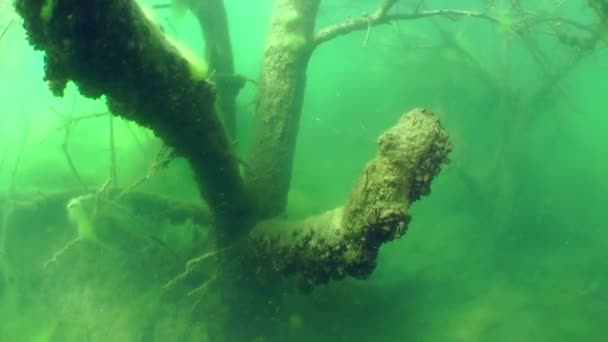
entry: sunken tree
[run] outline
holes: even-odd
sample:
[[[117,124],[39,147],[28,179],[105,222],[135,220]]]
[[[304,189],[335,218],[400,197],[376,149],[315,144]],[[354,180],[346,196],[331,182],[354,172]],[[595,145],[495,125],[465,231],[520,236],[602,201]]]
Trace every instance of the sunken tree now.
[[[413,202],[430,193],[431,184],[451,150],[448,136],[435,115],[428,109],[411,109],[379,137],[377,155],[365,166],[344,206],[301,220],[289,220],[285,215],[299,125],[306,85],[307,66],[316,49],[340,36],[397,21],[439,17],[451,19],[474,18],[505,26],[507,19],[495,16],[489,11],[471,11],[444,9],[427,10],[423,1],[406,14],[394,10],[399,0],[382,0],[374,12],[321,29],[315,26],[321,0],[275,0],[261,67],[249,153],[243,162],[233,151],[236,134],[236,97],[247,79],[234,70],[227,14],[222,0],[181,0],[198,19],[206,45],[206,67],[200,63],[165,34],[158,23],[134,0],[16,0],[15,5],[23,20],[29,43],[45,53],[44,79],[55,96],[62,96],[67,83],[73,81],[83,96],[91,98],[105,97],[110,112],[149,128],[170,147],[175,155],[185,158],[192,169],[201,196],[207,205],[213,224],[213,238],[225,261],[219,265],[227,321],[251,320],[254,314],[245,310],[231,310],[230,306],[248,299],[251,307],[260,310],[254,297],[272,296],[274,289],[285,285],[284,276],[302,290],[309,291],[318,285],[349,276],[364,279],[374,271],[380,246],[405,234],[411,218],[408,212]],[[517,21],[510,21],[508,29],[527,40],[534,27],[558,22],[578,29],[576,36],[562,29],[554,35],[563,42],[591,49],[601,38],[597,30],[555,17],[523,16]],[[204,255],[188,261],[185,272],[168,284],[168,288],[176,288],[185,279],[195,279],[200,265],[209,255]],[[259,336],[260,326],[251,325],[253,331],[215,333],[229,341]],[[604,22],[605,2],[589,1]],[[512,10],[516,19],[519,2],[513,1]]]

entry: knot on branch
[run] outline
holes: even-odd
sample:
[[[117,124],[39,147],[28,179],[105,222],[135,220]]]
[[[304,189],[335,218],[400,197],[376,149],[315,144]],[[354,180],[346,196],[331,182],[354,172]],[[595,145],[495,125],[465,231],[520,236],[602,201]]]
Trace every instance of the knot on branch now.
[[[426,196],[430,194],[430,190],[431,182],[435,176],[439,174],[442,163],[449,163],[449,160],[447,156],[452,150],[452,144],[449,142],[447,133],[442,129],[436,129],[432,142],[428,151],[421,159],[413,174],[409,197],[411,202],[418,200],[422,196]]]
[[[392,208],[377,208],[373,210],[371,219],[367,221],[365,229],[359,230],[364,234],[360,238],[366,247],[371,250],[379,248],[381,244],[398,238],[405,234],[408,225],[411,220],[411,217],[398,207]]]

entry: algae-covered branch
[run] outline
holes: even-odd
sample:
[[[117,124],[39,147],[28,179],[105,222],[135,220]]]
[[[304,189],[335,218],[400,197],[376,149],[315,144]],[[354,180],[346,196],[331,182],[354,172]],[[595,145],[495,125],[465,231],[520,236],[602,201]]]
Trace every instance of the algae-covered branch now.
[[[132,0],[18,0],[15,7],[23,18],[29,41],[37,49],[45,52],[45,79],[54,95],[61,96],[68,81],[73,81],[84,96],[95,98],[105,95],[111,112],[150,128],[180,155],[190,162],[202,195],[215,215],[219,242],[228,245],[253,226],[247,244],[250,260],[274,274],[298,274],[302,286],[306,288],[348,275],[363,279],[373,271],[380,245],[404,234],[410,219],[408,210],[411,203],[429,192],[430,183],[451,149],[447,136],[434,115],[424,110],[413,110],[380,137],[378,156],[368,164],[345,206],[299,222],[276,220],[285,210],[306,80],[307,63],[314,49],[313,36],[319,1],[276,0],[264,54],[248,169],[247,190],[244,185],[228,135],[215,109],[216,103],[215,89],[208,79],[204,64],[194,54],[167,37],[153,17]],[[228,62],[221,70],[232,73],[232,61],[227,19],[203,21],[207,39],[217,41],[208,52],[216,68],[223,62]],[[222,1],[215,1],[196,9],[200,11],[211,8],[216,12],[224,14]],[[396,1],[388,0],[376,14],[383,17]],[[252,222],[253,218],[266,221]]]
[[[225,130],[215,111],[215,94],[212,85],[208,82],[204,63],[196,58],[194,53],[171,41],[162,31],[158,23],[133,0],[16,0],[16,9],[23,18],[29,41],[34,48],[45,52],[45,80],[54,94],[60,97],[68,81],[73,81],[83,96],[95,98],[105,95],[111,112],[150,128],[180,155],[190,162],[203,197],[208,203],[221,225],[227,229],[241,226],[228,223],[236,217],[242,217],[249,208],[239,171],[238,165]]]
[[[302,221],[269,220],[259,223],[251,232],[251,253],[257,264],[266,266],[268,271],[286,274],[297,274],[300,286],[306,289],[333,279],[341,279],[348,275],[358,278],[365,278],[374,270],[380,245],[405,234],[410,218],[408,211],[411,203],[430,193],[430,185],[452,148],[447,135],[434,115],[425,109],[416,109],[402,117],[400,121],[379,138],[379,151],[377,157],[368,164],[352,192],[346,206]]]

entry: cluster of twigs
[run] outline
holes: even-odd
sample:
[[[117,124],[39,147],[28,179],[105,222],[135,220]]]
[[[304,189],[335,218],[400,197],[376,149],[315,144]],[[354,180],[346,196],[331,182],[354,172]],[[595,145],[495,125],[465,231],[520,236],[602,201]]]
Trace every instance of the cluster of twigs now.
[[[77,124],[84,120],[97,118],[109,115],[109,113],[107,112],[76,116],[74,111],[75,109],[76,98],[74,95],[72,102],[70,112],[66,114],[61,113],[54,108],[50,107],[51,111],[60,119],[60,125],[56,128],[44,138],[42,139],[41,143],[44,143],[53,134],[63,131],[63,141],[61,147],[69,167],[74,177],[85,192],[90,190],[89,188],[81,176],[76,167],[74,161],[69,152],[69,139],[70,135]],[[112,148],[112,155],[114,155],[114,151]],[[113,142],[113,135],[111,139]]]
[[[121,198],[135,190],[135,189],[158,173],[162,169],[166,168],[176,156],[174,152],[165,145],[162,146],[156,157],[145,174],[123,189],[115,195],[111,195],[111,188],[118,188],[117,179],[117,174],[115,144],[114,126],[113,117],[109,112],[105,112],[82,115],[75,115],[75,106],[76,98],[74,97],[72,103],[70,112],[67,114],[63,114],[51,107],[51,111],[60,119],[60,125],[47,135],[40,143],[44,143],[52,135],[58,132],[63,132],[62,150],[71,171],[74,177],[79,183],[86,194],[90,193],[89,187],[80,175],[78,170],[69,151],[69,138],[77,124],[85,120],[94,119],[107,116],[109,117],[110,159],[110,175],[106,182],[92,194],[95,196],[94,210],[96,211],[100,201],[103,201],[108,204],[115,204]],[[44,266],[54,263],[72,247],[82,239],[78,236],[70,241],[56,253],[52,257]]]
[[[471,18],[483,20],[496,25],[508,25],[508,29],[513,33],[519,35],[536,33],[555,36],[561,41],[572,44],[579,44],[581,48],[591,48],[594,46],[582,38],[574,39],[578,34],[565,38],[564,28],[569,28],[588,35],[596,39],[602,39],[593,25],[585,25],[574,20],[550,14],[539,14],[526,11],[520,0],[511,0],[506,15],[500,15],[494,13],[497,6],[494,1],[490,2],[484,10],[478,11],[445,8],[437,9],[425,9],[425,0],[420,1],[413,10],[407,13],[391,13],[392,8],[397,4],[399,0],[384,0],[377,10],[372,13],[349,19],[345,22],[329,26],[317,32],[312,43],[317,46],[332,39],[356,31],[367,30],[364,45],[368,40],[371,27],[388,24],[400,21],[405,21],[435,17],[443,17],[454,21],[464,18]],[[591,0],[590,2],[605,2],[600,0]],[[556,8],[561,7],[562,3],[557,3]]]
[[[74,177],[85,192],[90,192],[89,187],[81,176],[69,151],[69,139],[75,127],[83,121],[103,117],[109,117],[110,162],[109,175],[110,182],[107,186],[118,187],[117,177],[115,138],[114,117],[108,112],[102,112],[83,115],[75,115],[75,108],[76,98],[74,96],[71,107],[70,112],[66,114],[61,113],[53,107],[50,107],[51,111],[60,119],[60,124],[45,137],[40,142],[45,143],[54,133],[63,132],[63,141],[61,147],[69,167]],[[132,184],[126,187],[114,198],[115,200],[134,190],[143,183],[153,177],[158,171],[167,167],[176,156],[174,152],[165,145],[163,145],[152,163],[146,173]]]

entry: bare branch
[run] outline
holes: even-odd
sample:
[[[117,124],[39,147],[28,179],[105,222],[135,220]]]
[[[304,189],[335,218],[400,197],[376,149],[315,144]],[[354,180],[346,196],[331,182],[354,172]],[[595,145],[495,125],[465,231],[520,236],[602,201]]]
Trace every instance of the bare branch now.
[[[187,262],[185,270],[165,284],[162,289],[165,294],[169,292],[181,292],[176,289],[185,286],[195,278],[195,279],[200,277],[202,273],[207,273],[207,280],[192,290],[188,291],[188,296],[191,296],[204,289],[210,281],[214,281],[216,279],[217,257],[224,252],[230,249],[230,247],[223,248],[208,252],[192,259]],[[209,267],[213,270],[208,270]]]
[[[167,167],[170,163],[176,156],[174,152],[169,149],[165,144],[160,150],[157,155],[155,160],[150,166],[146,174],[135,181],[133,184],[126,188],[113,199],[116,200],[131,192],[146,181],[153,177],[159,170]]]
[[[69,114],[62,114],[53,107],[49,107],[54,114],[61,120],[60,125],[39,142],[43,143],[53,134],[62,130],[64,131],[64,138],[61,146],[67,162],[70,169],[75,178],[84,191],[88,191],[88,187],[80,175],[69,152],[69,137],[72,130],[79,122],[83,120],[92,119],[108,115],[108,112],[99,113],[95,113],[87,115],[75,116],[75,109],[76,97],[74,96],[72,101],[72,105]],[[113,135],[109,138],[113,141]]]
[[[463,18],[474,18],[484,20],[496,24],[502,23],[504,19],[490,14],[487,9],[483,11],[474,11],[454,9],[440,9],[420,11],[418,7],[413,12],[409,13],[389,14],[388,11],[392,6],[385,7],[388,4],[394,4],[395,1],[386,1],[373,15],[365,15],[351,19],[343,23],[330,26],[319,31],[315,35],[313,39],[313,46],[315,47],[334,38],[356,31],[367,30],[371,27],[386,24],[397,21],[413,20],[431,17],[443,17],[452,20],[457,20]],[[546,17],[528,15],[518,16],[513,25],[512,30],[516,32],[527,30],[531,30],[535,26],[539,26],[544,24],[565,25],[594,35],[598,35],[593,29],[570,19],[552,16]],[[558,34],[548,33],[556,36]]]
[[[70,154],[69,155],[68,140],[68,136],[66,133],[64,142],[62,144],[62,150],[63,152],[69,167],[74,176],[83,189],[84,191],[88,191],[88,187],[80,175]]]
[[[43,264],[43,268],[47,268],[52,264],[53,264],[57,263],[59,258],[60,258],[70,250],[73,246],[82,241],[82,240],[79,235],[77,237],[71,240],[58,251],[54,253],[52,257]]]
[[[353,18],[343,23],[330,26],[317,32],[312,40],[315,47],[322,43],[332,39],[352,32],[366,29],[370,26],[376,26],[384,24],[388,24],[393,21],[404,20],[412,20],[435,16],[443,16],[451,19],[455,19],[459,17],[474,17],[481,18],[492,21],[497,21],[499,20],[488,15],[484,12],[479,12],[459,10],[445,9],[422,11],[417,10],[412,13],[406,14],[387,14],[396,1],[386,1],[383,5],[371,15],[364,15],[360,17]]]
[[[13,15],[5,26],[0,31],[0,42],[2,39],[8,31],[8,30],[13,23],[15,18],[15,16]]]

